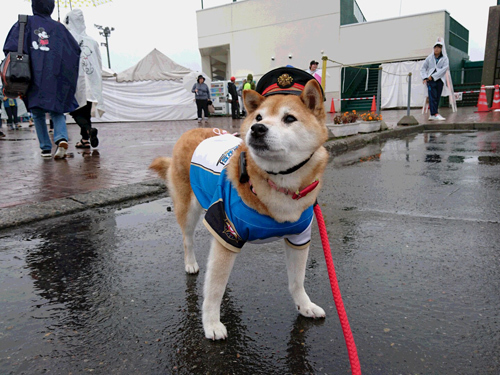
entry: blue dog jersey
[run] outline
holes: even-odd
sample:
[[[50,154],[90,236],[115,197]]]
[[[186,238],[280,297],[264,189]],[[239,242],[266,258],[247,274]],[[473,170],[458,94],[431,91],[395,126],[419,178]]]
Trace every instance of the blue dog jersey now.
[[[228,179],[225,167],[242,141],[236,137],[228,134],[209,138],[203,141],[196,149],[191,160],[190,173],[191,186],[200,204],[206,211],[205,217],[203,221],[208,230],[228,249],[238,253],[246,242],[257,243],[271,242],[280,238],[284,238],[290,246],[300,249],[306,248],[310,241],[313,216],[313,206],[304,211],[298,221],[281,223],[266,215],[261,214],[246,205],[239,196],[237,191]]]

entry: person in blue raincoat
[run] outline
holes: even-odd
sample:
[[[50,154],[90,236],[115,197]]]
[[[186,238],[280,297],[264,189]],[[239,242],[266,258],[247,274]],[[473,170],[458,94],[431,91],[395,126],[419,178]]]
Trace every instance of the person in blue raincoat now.
[[[24,47],[24,52],[30,56],[32,76],[31,84],[26,95],[23,99],[28,110],[32,112],[35,123],[36,131],[43,157],[51,157],[52,143],[47,130],[45,114],[49,112],[54,124],[54,142],[58,146],[53,158],[60,159],[65,158],[68,145],[68,137],[64,113],[74,111],[78,106],[75,96],[79,67],[80,47],[74,38],[64,25],[52,19],[51,15],[55,5],[54,0],[32,0],[32,6],[33,16],[29,16],[25,30]],[[19,23],[15,23],[11,29],[6,39],[3,49],[6,55],[10,52],[17,51],[19,32]]]

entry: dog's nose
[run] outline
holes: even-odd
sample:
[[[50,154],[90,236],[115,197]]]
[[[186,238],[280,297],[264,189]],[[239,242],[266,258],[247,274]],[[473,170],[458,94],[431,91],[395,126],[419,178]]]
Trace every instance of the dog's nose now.
[[[251,128],[251,134],[252,136],[257,138],[265,136],[266,132],[267,134],[268,129],[265,125],[261,124],[254,124]]]

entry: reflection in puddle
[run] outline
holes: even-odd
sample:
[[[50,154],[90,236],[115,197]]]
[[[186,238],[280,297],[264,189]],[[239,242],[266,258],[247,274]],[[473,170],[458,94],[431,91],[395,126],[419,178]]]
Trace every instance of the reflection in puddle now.
[[[441,161],[441,156],[437,154],[427,154],[425,157],[425,162],[430,163],[440,163]]]
[[[480,156],[479,155],[478,160],[480,164],[492,165],[496,165],[500,164],[500,156]]]
[[[467,157],[455,155],[450,155],[448,158],[448,162],[451,163],[463,163],[466,158]]]

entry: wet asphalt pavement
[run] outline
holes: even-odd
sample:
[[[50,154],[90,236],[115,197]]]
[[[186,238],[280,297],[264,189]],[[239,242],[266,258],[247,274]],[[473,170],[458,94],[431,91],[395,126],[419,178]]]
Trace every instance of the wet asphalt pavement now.
[[[221,343],[205,340],[201,324],[202,287],[210,237],[200,223],[195,236],[200,275],[191,276],[184,273],[181,236],[168,198],[158,200],[98,209],[0,232],[0,374],[172,374],[347,374],[350,370],[345,344],[332,298],[316,225],[306,275],[306,288],[312,300],[326,310],[327,319],[315,321],[298,316],[288,292],[283,250],[280,241],[266,246],[247,245],[238,257],[222,304],[222,321],[227,325],[229,338]],[[473,132],[465,133],[427,133],[368,147],[330,160],[320,201],[328,228],[338,279],[364,374],[499,374],[500,366],[500,132]]]

